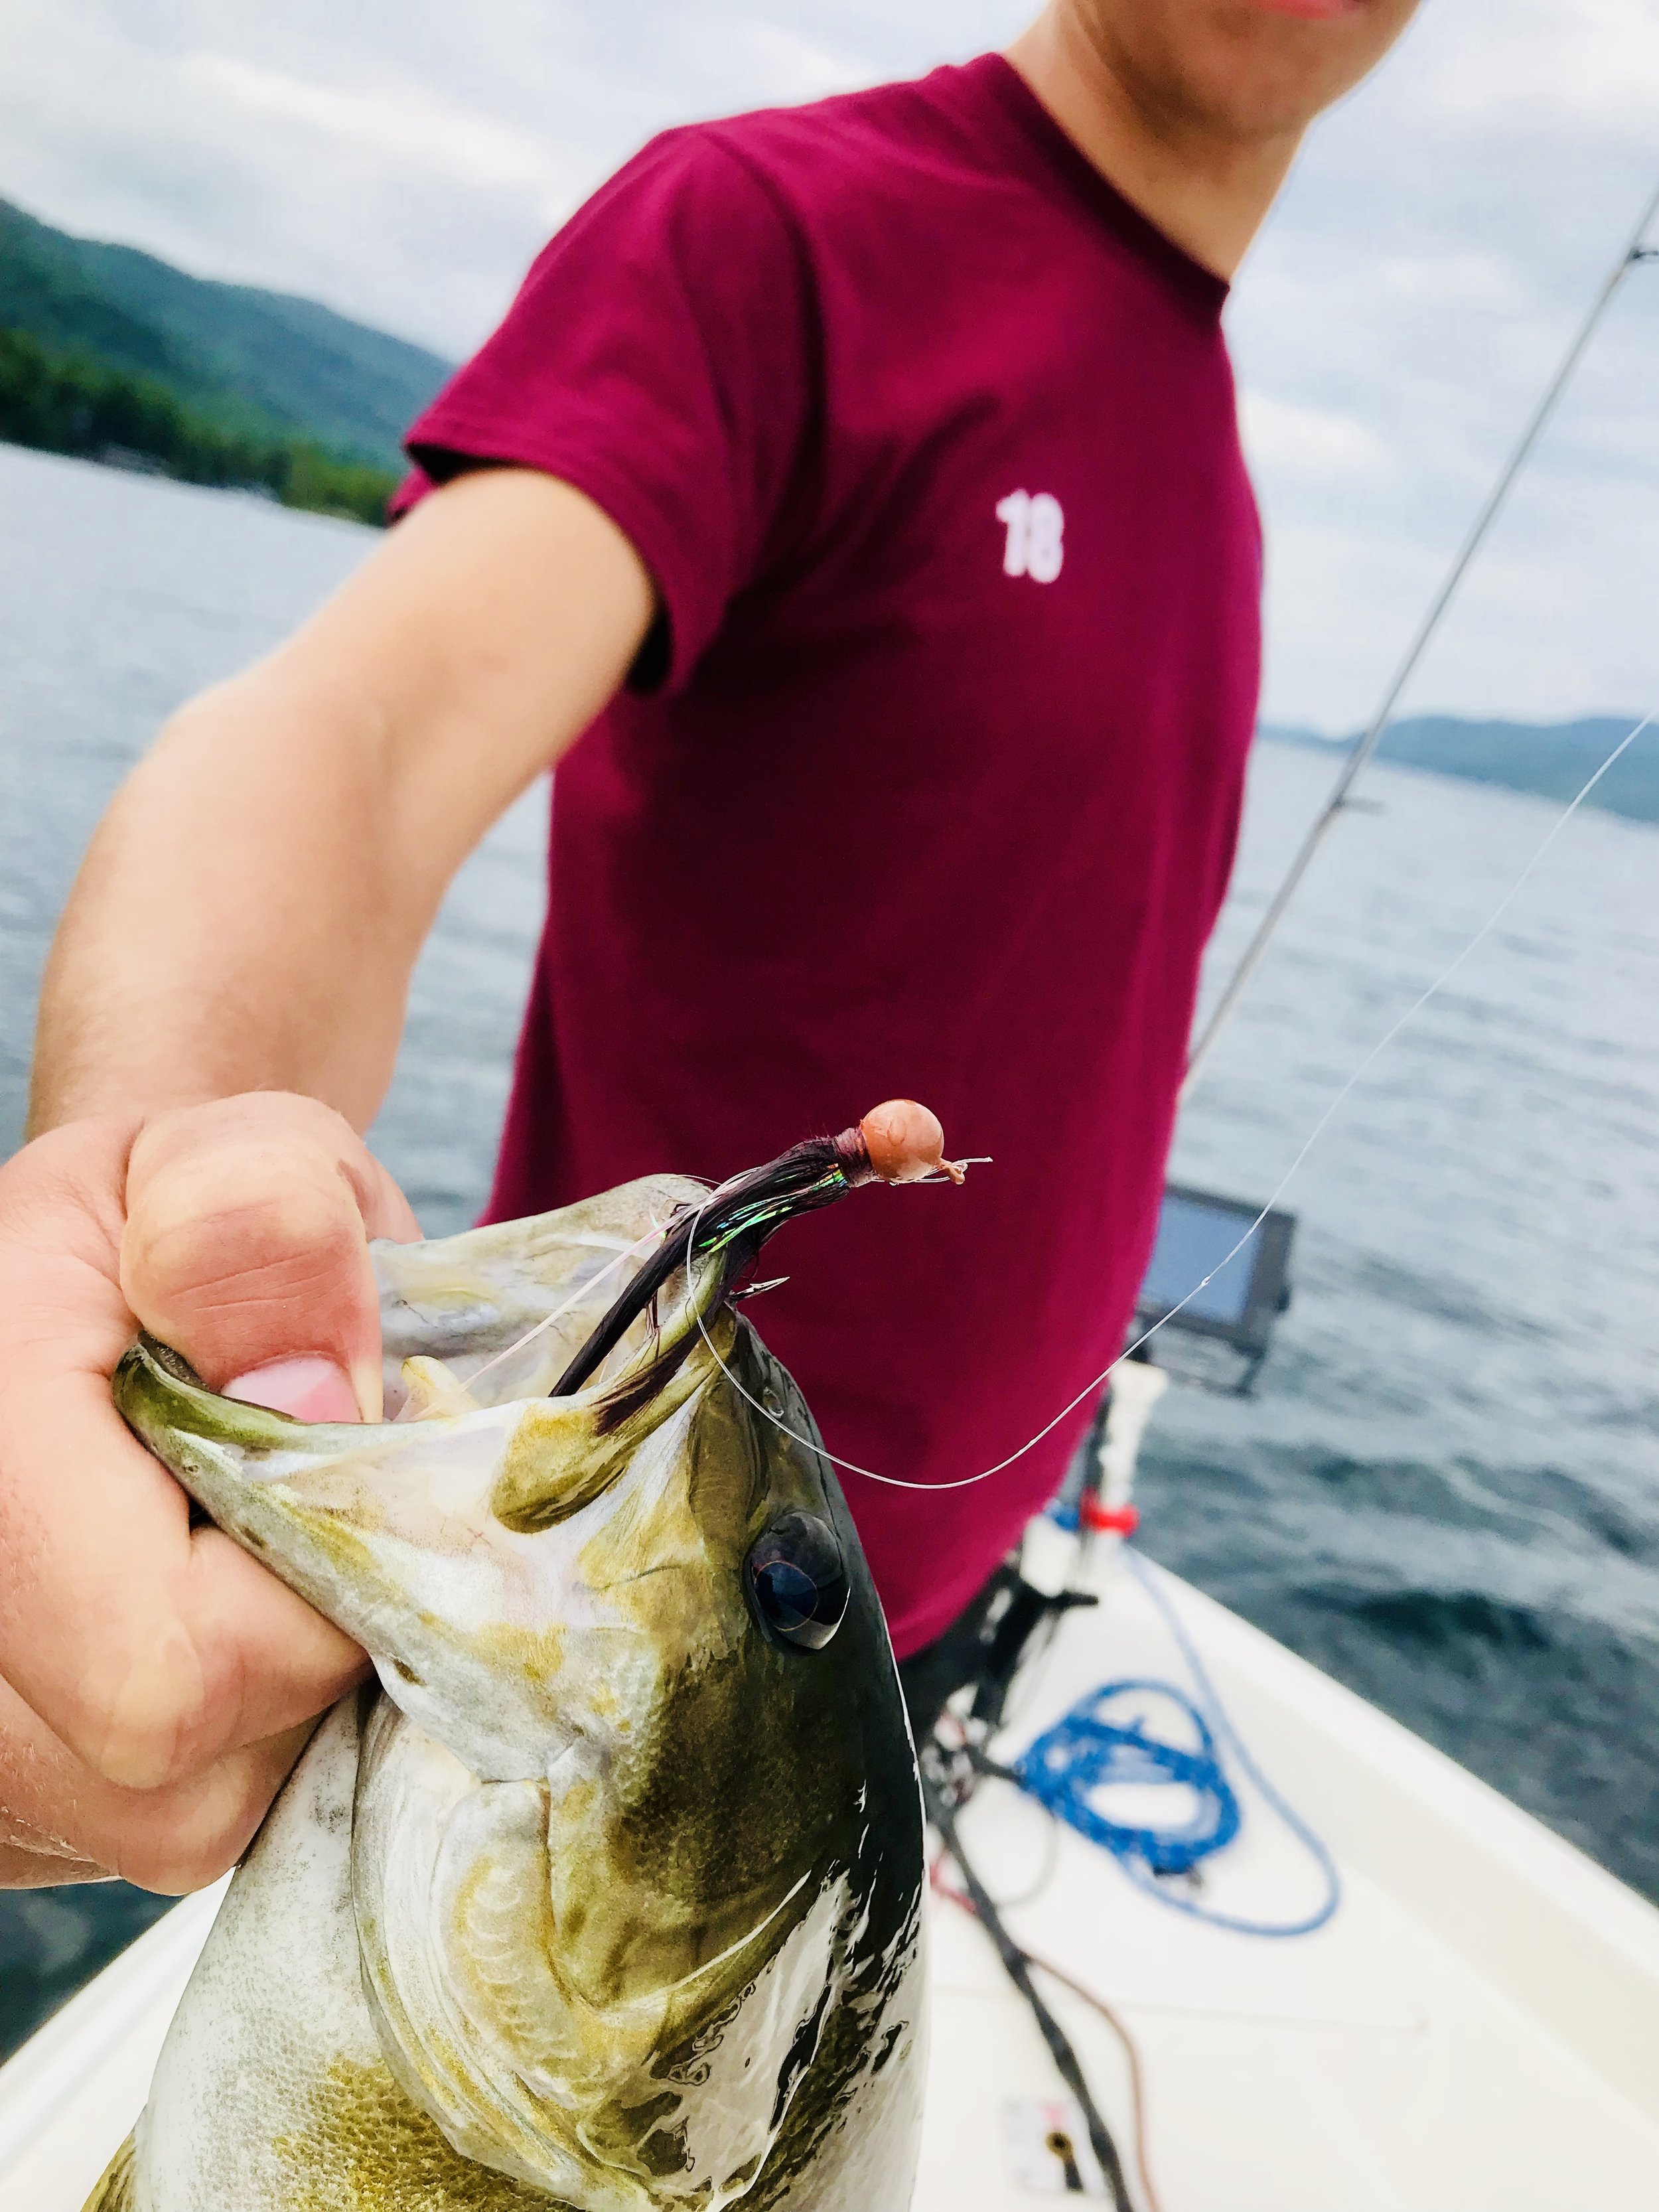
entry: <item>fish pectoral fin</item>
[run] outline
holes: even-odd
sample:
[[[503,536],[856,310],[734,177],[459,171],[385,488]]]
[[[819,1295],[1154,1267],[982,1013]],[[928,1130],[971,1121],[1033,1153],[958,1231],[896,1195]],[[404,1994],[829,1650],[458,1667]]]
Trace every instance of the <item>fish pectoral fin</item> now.
[[[580,2010],[573,2008],[554,1966],[555,1932],[547,1854],[547,1796],[543,1784],[521,1782],[480,1785],[449,1820],[434,1870],[432,1896],[434,1936],[450,1990],[474,2033],[524,2077],[536,2076],[562,2106],[581,2102],[580,2079],[588,2073]]]
[[[572,2003],[556,1971],[547,1848],[547,1785],[536,1781],[480,1782],[418,1729],[404,1720],[377,1741],[360,1780],[353,1837],[353,1887],[365,1990],[393,2077],[462,2155],[543,2190],[575,2212],[653,2212],[643,2179],[594,2154],[582,2130],[611,2092],[617,2071],[631,2076],[639,2052],[610,2051],[582,2006]]]

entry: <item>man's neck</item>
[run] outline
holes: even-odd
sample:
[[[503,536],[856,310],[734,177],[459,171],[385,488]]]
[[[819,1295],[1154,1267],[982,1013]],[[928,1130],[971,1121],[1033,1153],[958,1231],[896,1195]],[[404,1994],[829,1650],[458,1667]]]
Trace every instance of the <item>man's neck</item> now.
[[[1108,181],[1196,261],[1231,281],[1271,206],[1300,144],[1300,131],[1267,140],[1242,143],[1206,128],[1200,120],[1162,108],[1089,33],[1064,2],[1049,7],[1006,52],[1006,58],[1049,113]]]

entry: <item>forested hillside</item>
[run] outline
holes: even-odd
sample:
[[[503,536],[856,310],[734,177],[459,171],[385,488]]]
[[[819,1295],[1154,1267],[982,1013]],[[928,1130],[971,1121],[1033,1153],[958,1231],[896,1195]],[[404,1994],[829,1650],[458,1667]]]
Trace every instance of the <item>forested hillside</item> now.
[[[1625,717],[1599,716],[1557,724],[1528,724],[1498,720],[1473,720],[1446,715],[1407,718],[1389,727],[1378,750],[1381,760],[1530,793],[1566,804],[1576,795],[1632,727],[1636,715]],[[1645,730],[1591,793],[1587,804],[1638,820],[1659,823],[1659,725]],[[1268,725],[1263,735],[1337,754],[1358,740],[1331,741],[1304,729]]]
[[[191,481],[253,486],[289,503],[379,520],[398,471],[400,434],[448,373],[440,357],[302,299],[196,278],[143,252],[70,237],[0,200],[0,439],[91,457],[138,460]]]

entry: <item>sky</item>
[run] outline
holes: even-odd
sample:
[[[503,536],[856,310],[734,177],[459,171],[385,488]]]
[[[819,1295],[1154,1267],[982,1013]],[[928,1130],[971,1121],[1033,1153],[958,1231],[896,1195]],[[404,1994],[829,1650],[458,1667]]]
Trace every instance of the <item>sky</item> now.
[[[902,76],[1006,42],[1036,0],[291,0],[262,9],[213,0],[0,0],[0,193],[64,228],[142,246],[198,273],[298,291],[458,357],[487,333],[545,234],[647,136],[672,123]],[[1338,732],[1363,723],[1508,449],[1659,178],[1659,0],[1427,0],[1414,27],[1373,80],[1321,123],[1235,288],[1228,319],[1269,550],[1266,716]],[[1635,268],[1404,708],[1541,719],[1659,706],[1659,260]]]

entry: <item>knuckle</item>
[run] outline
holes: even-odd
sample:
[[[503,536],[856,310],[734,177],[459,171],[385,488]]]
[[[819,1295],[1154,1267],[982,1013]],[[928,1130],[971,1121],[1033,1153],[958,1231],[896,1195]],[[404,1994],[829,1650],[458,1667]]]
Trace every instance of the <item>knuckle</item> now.
[[[132,1228],[135,1257],[152,1288],[209,1293],[246,1281],[250,1287],[268,1278],[276,1288],[289,1275],[313,1276],[362,1235],[345,1193],[331,1193],[283,1166],[252,1159],[246,1163],[236,1194],[194,1182],[163,1193],[161,1203]]]
[[[159,1717],[152,1723],[128,1719],[102,1723],[85,1747],[88,1761],[102,1779],[118,1788],[145,1792],[161,1790],[178,1785],[187,1776],[189,1763],[183,1752],[180,1729]]]
[[[101,1261],[119,1237],[121,1190],[137,1121],[131,1116],[104,1116],[64,1125],[31,1139],[0,1167],[0,1238],[21,1257],[69,1252],[84,1257],[83,1247]]]
[[[367,1233],[356,1199],[336,1158],[316,1146],[265,1136],[176,1153],[153,1168],[132,1193],[121,1257],[122,1286],[134,1310],[148,1322],[207,1328],[233,1311],[246,1327],[286,1310],[311,1311],[361,1304],[368,1295]]]
[[[182,1896],[207,1887],[235,1865],[243,1852],[258,1814],[252,1811],[233,1820],[222,1817],[206,1823],[188,1816],[151,1834],[127,1839],[120,1854],[121,1877],[138,1887],[164,1895]]]
[[[173,1162],[216,1154],[268,1152],[274,1156],[305,1154],[337,1170],[341,1162],[364,1150],[362,1140],[342,1115],[319,1100],[295,1093],[259,1091],[204,1102],[159,1113],[147,1122],[133,1144],[133,1170],[141,1177]]]
[[[105,1780],[124,1789],[149,1792],[175,1787],[200,1763],[204,1739],[212,1717],[210,1702],[201,1662],[184,1622],[169,1615],[155,1624],[138,1650],[128,1652],[101,1697],[94,1697],[80,1729],[82,1755]]]
[[[303,1727],[289,1735],[225,1757],[193,1781],[143,1802],[122,1824],[118,1861],[121,1875],[138,1886],[164,1893],[182,1894],[207,1886],[239,1863],[311,1730]]]

